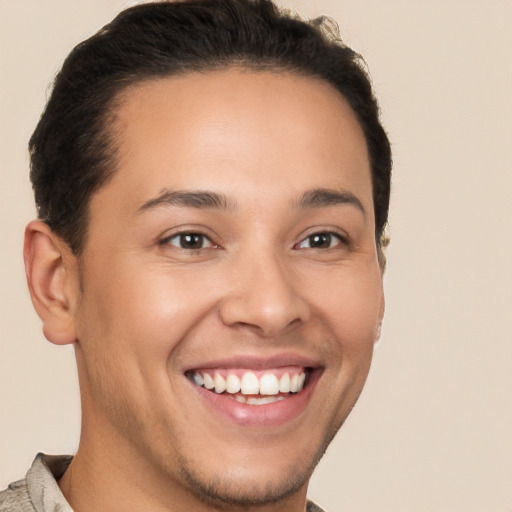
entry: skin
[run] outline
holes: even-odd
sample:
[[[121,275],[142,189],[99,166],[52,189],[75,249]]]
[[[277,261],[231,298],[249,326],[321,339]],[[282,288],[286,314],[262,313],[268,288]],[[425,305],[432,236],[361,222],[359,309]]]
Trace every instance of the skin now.
[[[83,410],[82,435],[77,455],[59,484],[75,511],[142,510],[182,511],[233,510],[304,511],[308,481],[316,463],[356,402],[367,376],[384,309],[382,274],[377,255],[369,160],[363,133],[348,103],[327,82],[283,72],[256,72],[236,68],[150,81],[126,89],[117,112],[118,167],[113,178],[92,197],[85,249],[79,260],[44,224],[34,220],[27,228],[25,256],[30,289],[47,337],[56,344],[75,343]],[[218,413],[201,399],[184,371],[227,357],[266,359],[288,353],[315,361],[318,379],[304,409],[278,425],[245,425]],[[167,192],[199,190],[222,195],[227,205],[202,207],[158,200]],[[324,188],[357,200],[346,202],[320,200],[297,206],[305,194]],[[196,249],[181,248],[178,233],[201,233],[203,246]],[[323,246],[310,247],[315,233],[333,233]]]

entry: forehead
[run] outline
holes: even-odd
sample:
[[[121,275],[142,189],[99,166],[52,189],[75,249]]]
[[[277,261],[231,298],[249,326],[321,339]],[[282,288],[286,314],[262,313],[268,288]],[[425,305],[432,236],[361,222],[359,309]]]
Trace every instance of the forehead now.
[[[269,194],[277,191],[310,186],[332,188],[346,188],[348,182],[366,196],[371,195],[370,167],[364,135],[355,115],[348,103],[334,87],[322,80],[282,71],[260,71],[233,68],[146,81],[129,87],[121,95],[116,114],[117,169],[112,182],[126,185],[117,189],[119,194],[128,193],[142,201],[168,188],[181,189],[196,187],[214,189],[230,184],[236,186],[236,193]]]

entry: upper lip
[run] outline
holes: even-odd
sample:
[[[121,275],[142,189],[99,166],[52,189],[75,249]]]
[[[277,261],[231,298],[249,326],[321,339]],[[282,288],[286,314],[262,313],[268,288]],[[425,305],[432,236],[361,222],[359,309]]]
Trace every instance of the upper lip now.
[[[239,355],[201,362],[185,367],[183,371],[187,372],[198,369],[210,369],[223,368],[227,369],[232,368],[245,369],[249,370],[260,371],[287,366],[293,366],[307,368],[317,368],[322,365],[315,359],[294,353],[282,353],[273,356],[265,357],[254,355]]]

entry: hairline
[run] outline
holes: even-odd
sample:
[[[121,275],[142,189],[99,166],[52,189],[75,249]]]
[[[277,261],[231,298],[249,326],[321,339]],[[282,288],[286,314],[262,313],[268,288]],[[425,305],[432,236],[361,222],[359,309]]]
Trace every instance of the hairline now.
[[[78,246],[71,250],[77,257],[81,256],[87,243],[89,222],[90,208],[93,198],[99,191],[112,180],[119,170],[121,148],[118,115],[123,105],[131,91],[147,84],[162,80],[171,80],[176,78],[236,70],[249,73],[253,72],[277,74],[287,74],[327,85],[338,99],[346,103],[358,124],[363,136],[371,175],[370,183],[372,196],[372,202],[374,202],[373,166],[371,160],[368,142],[363,123],[348,99],[334,83],[319,73],[296,66],[288,65],[270,59],[258,61],[253,61],[246,59],[222,59],[217,62],[211,63],[195,63],[193,67],[185,67],[171,72],[141,76],[134,75],[131,80],[125,80],[126,84],[119,86],[106,102],[106,109],[99,119],[100,128],[93,140],[97,142],[102,136],[106,142],[107,153],[102,166],[102,178],[88,198],[84,206],[82,228]],[[379,254],[385,245],[376,232],[375,241]],[[373,216],[376,221],[376,212],[373,208]]]

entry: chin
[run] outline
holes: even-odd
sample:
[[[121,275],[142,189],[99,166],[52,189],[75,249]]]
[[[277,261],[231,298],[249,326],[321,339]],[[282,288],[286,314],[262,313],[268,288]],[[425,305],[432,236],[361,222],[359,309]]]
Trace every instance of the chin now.
[[[269,446],[265,449],[237,449],[235,443],[215,459],[223,461],[220,465],[213,467],[206,466],[197,460],[181,460],[181,476],[190,492],[206,504],[222,509],[232,506],[243,508],[252,507],[260,507],[285,500],[299,493],[306,495],[307,486],[312,473],[335,434],[331,432],[319,445],[318,449],[311,451],[311,440],[301,449],[296,442],[292,448],[286,446],[284,450],[277,446]],[[230,457],[226,457],[226,451],[231,452]],[[288,452],[292,449],[292,457]]]
[[[304,490],[304,495],[311,474],[318,460],[314,460],[308,468],[296,465],[287,468],[283,471],[273,471],[270,475],[268,464],[259,471],[250,467],[250,463],[229,468],[229,470],[209,476],[195,472],[185,464],[182,468],[182,476],[185,480],[190,491],[204,503],[221,509],[234,506],[243,508],[250,507],[259,507],[285,500],[290,497]]]

